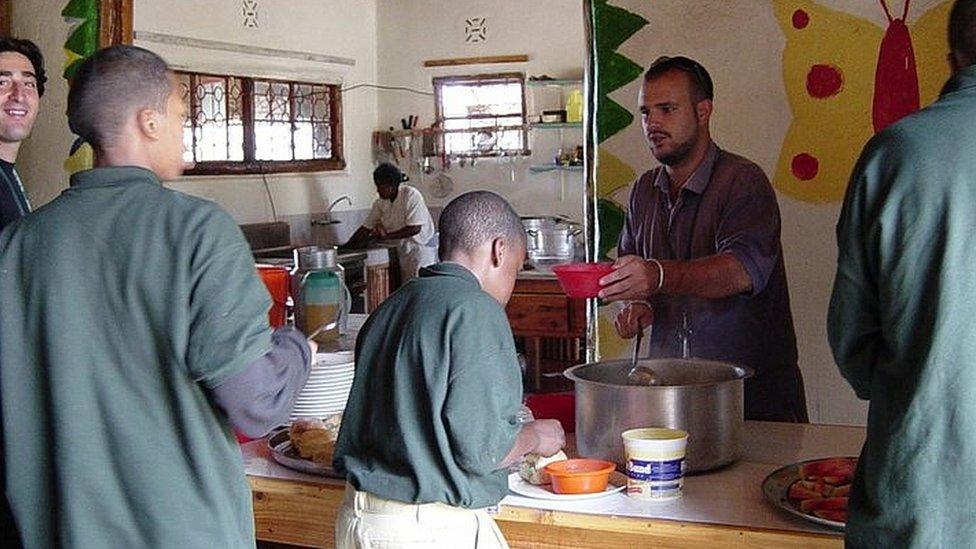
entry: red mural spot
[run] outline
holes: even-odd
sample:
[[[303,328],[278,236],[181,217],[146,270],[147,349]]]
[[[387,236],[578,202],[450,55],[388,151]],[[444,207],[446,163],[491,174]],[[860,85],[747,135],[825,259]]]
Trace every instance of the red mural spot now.
[[[915,56],[911,36],[903,20],[897,19],[890,23],[881,43],[875,77],[875,86],[872,115],[873,126],[876,132],[918,110],[920,106],[920,95]]]
[[[805,11],[801,9],[797,9],[792,16],[792,25],[797,29],[804,29],[809,23],[809,15]]]
[[[812,67],[808,73],[806,85],[809,95],[815,98],[822,99],[836,95],[841,91],[843,83],[843,77],[839,68],[833,66],[821,64],[817,64]]]
[[[792,160],[791,171],[796,178],[803,181],[808,181],[816,177],[819,170],[819,161],[813,156],[806,153],[802,153],[794,156]]]

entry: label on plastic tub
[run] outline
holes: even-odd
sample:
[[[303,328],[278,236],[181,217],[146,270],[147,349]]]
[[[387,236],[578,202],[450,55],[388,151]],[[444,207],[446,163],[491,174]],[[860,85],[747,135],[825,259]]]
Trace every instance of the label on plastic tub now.
[[[627,494],[632,497],[650,499],[668,499],[681,496],[685,467],[684,457],[676,459],[659,461],[655,460],[628,459],[626,467],[628,480],[627,485]]]

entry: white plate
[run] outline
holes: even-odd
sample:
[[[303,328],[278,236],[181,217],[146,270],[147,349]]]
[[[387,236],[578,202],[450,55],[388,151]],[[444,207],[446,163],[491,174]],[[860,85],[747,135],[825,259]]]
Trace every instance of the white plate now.
[[[347,388],[352,386],[353,381],[351,378],[346,380],[336,380],[314,381],[308,381],[303,388],[330,389],[328,388]]]
[[[327,402],[317,402],[313,404],[298,404],[291,410],[298,412],[302,412],[310,410],[321,410],[325,408],[334,408],[337,406],[344,406],[346,403],[345,399],[337,399],[335,400],[331,400]]]
[[[611,478],[606,489],[602,492],[582,494],[557,494],[551,491],[550,485],[537,486],[527,482],[519,476],[519,472],[514,472],[509,475],[508,480],[508,486],[510,490],[516,494],[527,497],[538,499],[569,501],[590,499],[604,497],[611,494],[623,491],[626,487],[625,481],[621,482],[618,475],[611,474]]]

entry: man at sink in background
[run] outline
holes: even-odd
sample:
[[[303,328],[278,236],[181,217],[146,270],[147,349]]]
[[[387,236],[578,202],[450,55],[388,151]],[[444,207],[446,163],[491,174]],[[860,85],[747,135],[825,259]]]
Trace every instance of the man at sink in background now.
[[[432,264],[436,261],[427,245],[434,235],[435,230],[433,220],[420,191],[411,186],[402,184],[410,178],[391,163],[382,163],[373,171],[373,177],[379,196],[374,202],[371,210],[363,224],[350,239],[345,246],[352,247],[364,247],[371,241],[396,241],[401,275],[401,284],[417,276],[419,268]]]
[[[661,165],[644,173],[633,186],[626,221],[620,236],[615,271],[602,278],[600,297],[612,301],[636,300],[619,313],[615,327],[622,338],[631,338],[652,324],[650,357],[682,357],[690,349],[692,356],[741,364],[755,369],[755,376],[745,381],[745,418],[755,420],[801,422],[808,421],[802,377],[797,364],[797,351],[780,237],[780,215],[774,191],[761,168],[749,160],[718,148],[710,138],[709,122],[712,111],[713,83],[704,66],[686,57],[660,57],[647,69],[639,96],[641,123],[650,150]]]

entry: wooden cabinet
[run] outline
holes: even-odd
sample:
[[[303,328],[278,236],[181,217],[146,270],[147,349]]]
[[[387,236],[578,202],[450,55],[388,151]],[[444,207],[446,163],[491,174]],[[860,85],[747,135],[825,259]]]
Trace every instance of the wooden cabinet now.
[[[526,357],[528,364],[525,388],[527,392],[555,392],[572,390],[572,383],[560,374],[570,366],[584,362],[586,354],[586,300],[566,298],[555,278],[539,277],[517,279],[513,294],[506,310],[519,349]]]

